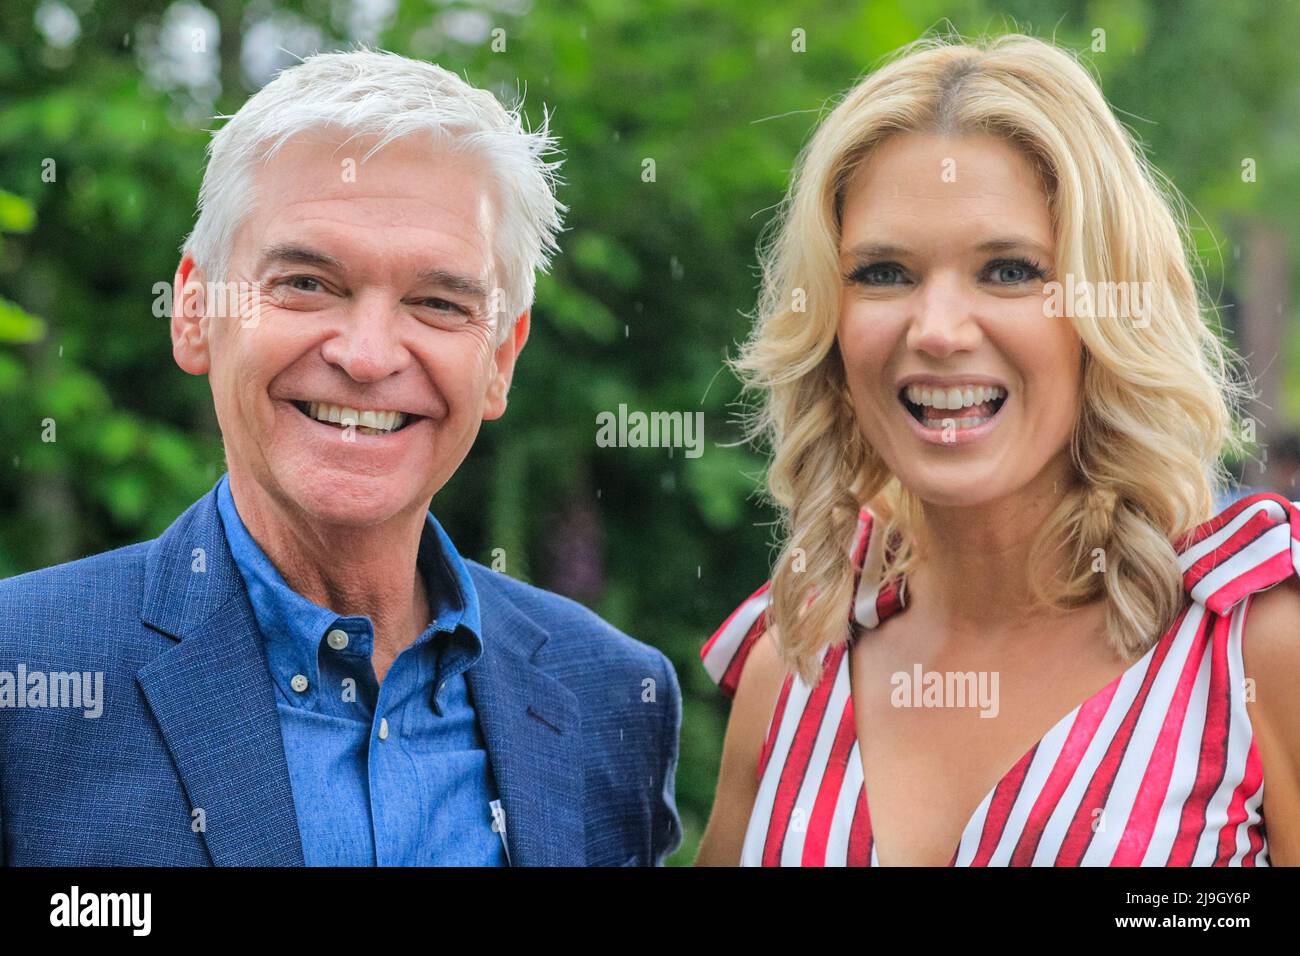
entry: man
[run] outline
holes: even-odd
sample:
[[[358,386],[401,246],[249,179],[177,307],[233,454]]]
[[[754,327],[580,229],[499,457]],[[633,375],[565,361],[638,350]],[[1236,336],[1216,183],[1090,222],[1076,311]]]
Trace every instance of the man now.
[[[213,136],[195,225],[176,275],[171,333],[177,365],[210,381],[229,471],[158,539],[0,582],[0,671],[11,672],[11,700],[0,709],[0,858],[11,864],[247,865],[658,865],[681,841],[674,792],[681,696],[669,661],[573,603],[461,558],[427,506],[466,457],[482,422],[503,415],[515,362],[528,337],[535,271],[545,268],[560,224],[550,138],[446,70],[390,54],[368,51],[314,56],[277,76]]]

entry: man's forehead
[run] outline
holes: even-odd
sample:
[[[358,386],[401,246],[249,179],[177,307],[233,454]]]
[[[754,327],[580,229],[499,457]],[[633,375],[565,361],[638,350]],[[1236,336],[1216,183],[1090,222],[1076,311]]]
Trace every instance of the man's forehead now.
[[[360,225],[417,227],[427,224],[454,231],[473,231],[491,240],[495,208],[492,185],[480,162],[417,138],[397,139],[367,158],[374,137],[341,142],[315,134],[304,134],[290,139],[280,151],[255,167],[254,182],[259,207],[272,207],[277,214],[299,218],[344,217]]]
[[[485,176],[458,156],[444,161],[431,147],[395,141],[363,164],[358,157],[355,175],[337,160],[350,157],[351,146],[341,150],[330,141],[292,140],[258,172],[256,206],[236,241],[242,252],[259,272],[273,260],[354,270],[384,267],[385,271],[412,274],[436,270],[450,271],[474,278],[485,278],[493,266],[493,201]],[[363,144],[354,151],[359,158],[367,148]]]

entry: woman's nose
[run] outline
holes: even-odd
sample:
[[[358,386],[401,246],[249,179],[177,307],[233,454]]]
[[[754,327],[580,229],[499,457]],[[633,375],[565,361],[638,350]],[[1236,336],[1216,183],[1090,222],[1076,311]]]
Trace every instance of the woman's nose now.
[[[977,318],[975,298],[969,289],[956,277],[938,275],[929,277],[913,298],[914,308],[909,318],[907,342],[909,348],[942,357],[957,351],[974,349],[982,333]]]

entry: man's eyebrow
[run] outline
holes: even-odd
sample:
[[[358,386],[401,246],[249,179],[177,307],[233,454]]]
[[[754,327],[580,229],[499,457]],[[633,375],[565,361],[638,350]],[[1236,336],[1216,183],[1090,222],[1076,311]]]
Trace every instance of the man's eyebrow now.
[[[987,240],[974,247],[978,252],[995,254],[1027,249],[1035,252],[1044,258],[1050,258],[1047,248],[1037,241],[1022,236],[1005,236]],[[888,243],[863,242],[843,252],[843,258],[854,259],[878,259],[907,256],[912,252],[906,247]]]
[[[257,272],[259,275],[274,263],[316,266],[337,271],[342,271],[342,262],[327,254],[304,246],[286,243],[273,245],[264,251],[259,261]]]
[[[334,257],[309,247],[293,244],[276,244],[265,250],[259,262],[258,275],[274,264],[289,264],[313,266],[340,272],[344,270],[342,262]],[[489,293],[484,281],[443,269],[435,268],[422,271],[417,277],[417,282],[424,285],[431,285],[451,292],[478,299],[485,299]]]
[[[419,284],[432,285],[451,292],[478,299],[485,299],[488,294],[487,286],[483,281],[461,274],[437,268],[422,271],[417,278]]]

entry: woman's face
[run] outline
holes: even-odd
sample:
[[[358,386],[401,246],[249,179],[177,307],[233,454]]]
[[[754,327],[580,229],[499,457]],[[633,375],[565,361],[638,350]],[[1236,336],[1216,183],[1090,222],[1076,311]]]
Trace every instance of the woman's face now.
[[[1068,439],[1079,412],[1082,345],[1068,318],[1046,318],[1044,284],[1054,279],[1055,245],[1048,202],[1031,161],[1006,141],[987,135],[954,137],[900,133],[876,148],[850,179],[843,202],[840,267],[843,278],[837,335],[860,433],[907,489],[933,505],[971,506],[1069,478]]]

